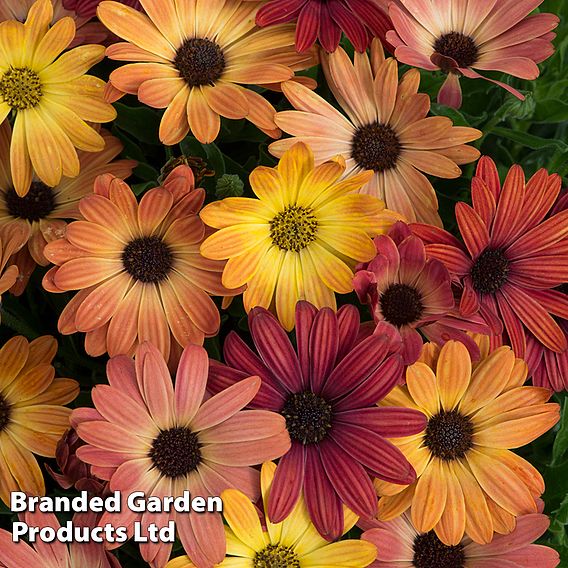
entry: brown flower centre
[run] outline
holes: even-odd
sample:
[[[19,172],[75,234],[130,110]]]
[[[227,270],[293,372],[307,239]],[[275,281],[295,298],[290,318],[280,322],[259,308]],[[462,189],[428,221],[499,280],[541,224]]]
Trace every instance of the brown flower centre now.
[[[300,563],[296,554],[292,548],[280,545],[270,544],[261,551],[257,552],[253,560],[253,568],[300,568]]]
[[[192,38],[185,41],[183,45],[178,49],[174,61],[174,63],[181,76],[191,88],[203,85],[212,85],[221,77],[226,65],[225,56],[220,46],[216,43],[208,39],[202,38]]]
[[[413,323],[419,320],[423,312],[422,296],[415,288],[404,284],[392,284],[380,297],[380,305],[383,316],[387,322],[399,327]]]
[[[270,235],[274,244],[283,250],[288,251],[298,252],[307,246],[316,239],[318,223],[312,209],[293,205],[289,205],[281,212],[276,215],[270,222]]]
[[[173,256],[171,251],[167,244],[163,242],[161,238],[156,236],[138,238],[130,242],[125,248],[122,254],[122,260],[125,270],[135,279],[144,283],[157,283],[163,280],[168,276],[173,264]]]
[[[509,269],[509,262],[506,257],[505,252],[501,249],[486,249],[475,261],[470,273],[472,280],[473,288],[478,292],[484,294],[491,294],[496,292],[501,289],[508,279]]]
[[[474,40],[470,37],[459,32],[451,32],[440,37],[435,41],[434,50],[443,56],[452,58],[457,63],[460,68],[466,68],[477,62],[479,51]],[[447,72],[450,69],[442,69]]]
[[[38,181],[33,181],[27,194],[22,197],[17,194],[14,188],[9,188],[4,195],[5,204],[9,214],[14,217],[25,219],[31,222],[46,218],[55,208],[55,198],[53,189],[42,182]]]
[[[434,456],[445,461],[450,461],[463,458],[473,445],[473,425],[470,419],[456,410],[448,411],[443,410],[431,418],[428,423],[425,434],[424,443],[430,450]]]
[[[293,393],[290,397],[289,397],[280,413],[285,417],[287,429],[291,438],[304,444],[310,444],[317,443],[324,439],[331,427],[332,417],[332,407],[326,400],[312,392]]]
[[[9,106],[18,111],[25,110],[37,106],[42,96],[42,88],[39,76],[35,71],[27,68],[15,68],[11,67],[0,77],[0,96]]]
[[[448,546],[441,542],[433,530],[424,534],[418,535],[415,539],[413,549],[414,547],[413,565],[417,568],[463,568],[466,560],[463,545]]]
[[[159,470],[162,475],[175,479],[186,475],[195,470],[201,462],[201,446],[198,439],[198,436],[189,429],[184,427],[177,427],[161,431],[157,438],[153,442],[149,455],[152,460],[155,467]]]
[[[0,433],[6,428],[10,421],[11,417],[11,406],[6,400],[3,395],[0,394]]]
[[[352,140],[351,147],[351,156],[359,166],[365,169],[380,172],[391,169],[396,165],[401,150],[401,146],[398,137],[392,128],[388,124],[374,123],[365,126],[359,127]]]

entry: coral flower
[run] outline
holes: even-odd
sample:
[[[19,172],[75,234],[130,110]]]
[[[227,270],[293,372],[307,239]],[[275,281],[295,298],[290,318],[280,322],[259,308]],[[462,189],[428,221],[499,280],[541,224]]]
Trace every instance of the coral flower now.
[[[399,81],[397,62],[391,58],[385,60],[380,41],[374,40],[371,49],[371,55],[355,53],[353,64],[342,48],[330,55],[322,57],[323,68],[331,90],[347,117],[321,97],[301,85],[288,82],[283,85],[283,91],[296,110],[279,112],[276,117],[276,124],[285,132],[294,137],[280,140],[270,144],[270,152],[279,157],[297,140],[306,142],[313,150],[318,164],[338,154],[345,158],[347,167],[345,175],[350,176],[365,170],[372,170],[374,174],[361,191],[383,199],[387,207],[398,212],[408,221],[420,221],[441,226],[436,195],[431,183],[424,174],[445,178],[458,178],[461,173],[460,165],[475,161],[479,156],[479,150],[465,144],[481,137],[481,131],[471,128],[453,126],[451,119],[444,117],[427,117],[430,107],[429,95],[418,93],[420,77],[418,70],[409,70]]]
[[[375,544],[380,552],[379,558],[370,568],[492,568],[498,566],[536,568],[555,568],[560,563],[559,554],[551,548],[532,543],[545,533],[549,525],[549,519],[543,514],[531,514],[520,517],[513,532],[507,535],[496,535],[490,544],[479,544],[466,537],[457,545],[447,545],[441,542],[434,532],[424,533],[417,530],[408,514],[404,513],[401,517],[389,522],[374,521],[361,523],[363,527],[369,529],[362,535],[362,539]]]
[[[11,491],[24,491],[32,495],[45,495],[44,479],[34,454],[54,458],[58,441],[68,428],[71,410],[61,406],[74,400],[79,393],[79,385],[75,380],[59,378],[54,379],[55,371],[51,363],[57,349],[57,342],[51,336],[43,336],[29,343],[23,336],[17,336],[6,342],[0,351],[0,500],[9,505]]]
[[[261,382],[257,376],[251,376],[212,397],[204,399],[209,367],[207,353],[203,348],[191,345],[184,350],[177,371],[174,387],[164,359],[153,345],[145,343],[137,348],[134,361],[125,355],[110,359],[107,370],[110,386],[98,385],[91,391],[95,409],[85,408],[74,410],[72,424],[87,444],[77,450],[77,456],[93,466],[91,471],[103,479],[108,479],[111,491],[121,491],[124,499],[133,491],[142,491],[148,497],[182,496],[187,489],[193,497],[219,496],[224,489],[237,488],[255,500],[258,496],[259,472],[250,466],[281,456],[291,446],[284,419],[275,413],[261,410],[241,410],[255,397]],[[222,561],[225,555],[225,538],[221,514],[210,512],[203,514],[179,514],[175,511],[153,514],[134,513],[124,506],[120,513],[105,513],[100,521],[102,527],[109,521],[115,526],[126,526],[131,536],[134,522],[141,521],[145,529],[152,522],[161,527],[174,520],[185,551],[198,567],[209,567]],[[172,544],[144,543],[140,547],[143,558],[155,568],[163,568],[169,557]]]
[[[231,384],[238,383],[253,372],[262,378],[262,385],[250,408],[277,411],[286,418],[286,426],[292,440],[292,448],[280,459],[266,513],[272,522],[279,523],[291,513],[303,490],[310,518],[321,535],[328,540],[340,538],[344,527],[343,504],[360,516],[373,517],[377,509],[377,501],[371,478],[376,477],[405,485],[415,480],[415,472],[398,449],[384,438],[415,435],[425,428],[425,416],[416,410],[395,408],[380,408],[375,405],[401,380],[403,367],[399,353],[400,341],[393,327],[385,324],[378,327],[374,334],[355,345],[359,329],[359,314],[354,306],[344,306],[336,315],[329,307],[318,311],[308,302],[299,302],[296,309],[297,352],[293,347],[283,328],[269,311],[257,307],[249,314],[249,324],[258,356],[234,333],[229,334],[224,343],[224,356],[228,367],[216,362],[212,367],[208,387],[214,393]]]
[[[284,154],[276,168],[260,166],[251,173],[250,183],[258,199],[244,198],[228,198],[208,204],[200,214],[206,224],[220,230],[206,239],[201,248],[202,255],[214,259],[228,259],[223,275],[223,284],[231,289],[247,284],[243,298],[246,312],[255,306],[269,307],[274,303],[278,317],[287,330],[293,329],[295,303],[302,298],[313,303],[318,307],[336,307],[334,292],[347,293],[352,290],[353,267],[357,262],[370,261],[376,252],[371,238],[383,231],[395,219],[391,212],[383,211],[383,202],[372,196],[354,194],[369,178],[372,172],[364,172],[339,182],[346,169],[342,159],[329,161],[315,167],[312,151],[304,143],[298,143]]]
[[[293,78],[295,70],[305,69],[315,64],[314,53],[297,54],[294,47],[294,26],[290,23],[260,31],[255,25],[254,17],[259,5],[241,0],[140,0],[147,15],[116,2],[102,1],[97,12],[99,18],[109,29],[127,42],[113,45],[106,50],[110,59],[133,62],[112,72],[110,78],[113,87],[126,93],[137,94],[140,101],[154,108],[166,108],[160,126],[159,137],[164,144],[172,145],[182,140],[190,131],[201,143],[212,143],[220,131],[220,116],[232,119],[246,118],[268,134],[276,138],[280,134],[273,120],[276,109],[258,93],[241,85],[269,86]]]
[[[149,190],[138,204],[132,190],[121,180],[110,175],[99,176],[95,183],[95,195],[84,197],[79,204],[79,211],[84,219],[69,224],[64,238],[49,242],[44,251],[46,258],[56,265],[44,276],[44,287],[51,292],[80,290],[63,311],[59,320],[59,331],[65,335],[81,331],[87,333],[85,346],[88,353],[96,356],[107,352],[112,355],[132,353],[137,344],[146,340],[153,342],[167,358],[177,345],[183,347],[189,342],[201,344],[206,336],[216,335],[220,324],[219,312],[209,294],[225,295],[229,293],[221,284],[222,263],[204,258],[198,249],[205,236],[205,226],[197,215],[205,196],[204,189],[194,189],[194,178],[189,166],[179,166],[165,179],[164,186]]]
[[[104,47],[97,45],[80,46],[59,56],[74,38],[76,28],[72,18],[63,18],[50,27],[53,16],[53,6],[50,0],[37,0],[30,9],[25,24],[11,19],[0,24],[0,43],[4,46],[2,63],[0,67],[0,124],[12,111],[15,115],[10,157],[12,181],[18,195],[25,195],[31,184],[34,170],[42,182],[51,187],[58,185],[62,176],[77,177],[81,166],[75,148],[91,152],[104,150],[105,142],[101,135],[85,121],[98,123],[112,121],[117,116],[114,108],[103,100],[104,81],[84,73],[104,57]]]
[[[354,287],[361,301],[370,305],[375,322],[385,321],[397,327],[403,339],[403,364],[409,365],[417,361],[422,351],[423,341],[419,331],[432,341],[443,343],[450,339],[457,339],[466,345],[473,359],[478,360],[480,353],[477,343],[463,331],[489,333],[489,328],[477,314],[469,319],[461,318],[456,308],[449,273],[443,263],[435,259],[427,259],[424,245],[420,238],[413,235],[407,225],[398,221],[387,234],[375,237],[377,255],[370,263],[359,266],[354,278]]]
[[[309,517],[305,503],[302,498],[297,502],[289,517],[276,525],[265,513],[261,521],[255,506],[246,495],[235,489],[227,489],[222,494],[224,508],[223,513],[228,525],[225,529],[227,536],[227,557],[217,568],[281,567],[300,568],[314,566],[332,566],[336,568],[358,567],[364,568],[372,563],[377,553],[375,546],[368,541],[350,539],[330,544],[318,534]],[[268,509],[268,504],[277,466],[267,461],[261,468],[261,485],[264,510]],[[168,563],[167,568],[193,568],[191,561],[186,556],[173,559]],[[355,523],[358,518],[346,508],[345,525],[342,532],[346,533]]]
[[[484,156],[480,161],[472,185],[472,207],[462,201],[456,205],[456,216],[464,244],[446,231],[424,225],[414,225],[411,229],[425,241],[428,256],[444,262],[455,280],[464,287],[459,308],[463,316],[479,313],[491,327],[493,334],[501,335],[504,331],[517,356],[523,358],[526,354],[526,337],[529,332],[546,348],[556,352],[565,351],[568,345],[566,336],[552,315],[564,317],[568,316],[568,299],[559,291],[552,289],[565,283],[568,270],[568,210],[558,212],[546,219],[560,191],[561,179],[557,174],[550,175],[542,168],[526,184],[522,168],[516,165],[511,168],[502,188],[495,163],[489,158]]]
[[[537,512],[537,500],[545,489],[540,473],[526,461],[510,450],[530,443],[552,427],[559,420],[559,404],[547,403],[551,392],[544,388],[523,386],[527,376],[527,365],[522,359],[516,359],[510,347],[503,346],[485,356],[473,370],[469,353],[464,345],[456,341],[450,341],[440,348],[430,345],[425,358],[407,369],[406,386],[396,387],[380,404],[418,409],[428,415],[428,424],[424,433],[393,441],[403,452],[416,469],[418,480],[407,488],[377,480],[376,487],[382,497],[379,502],[379,518],[390,521],[411,506],[411,519],[418,531],[428,533],[432,530],[445,545],[458,546],[465,533],[477,543],[490,543],[494,531],[506,535],[514,529],[516,517]]]
[[[81,198],[92,193],[94,181],[97,176],[104,173],[110,173],[122,179],[128,177],[137,163],[131,160],[111,161],[123,150],[120,141],[103,130],[101,134],[105,142],[104,150],[97,153],[79,152],[80,174],[75,178],[62,178],[58,186],[50,187],[38,180],[33,180],[29,192],[21,198],[14,189],[10,174],[10,151],[11,127],[6,120],[0,127],[0,229],[8,232],[17,229],[26,234],[27,246],[13,259],[19,268],[18,282],[11,291],[16,294],[22,293],[36,264],[43,266],[49,264],[42,251],[47,243],[64,235],[66,224],[65,220],[80,218],[78,204]]]
[[[262,27],[285,22],[296,21],[296,49],[300,52],[307,50],[318,40],[327,53],[337,49],[343,31],[358,52],[364,52],[371,40],[375,36],[385,39],[387,31],[393,28],[387,13],[387,0],[339,0],[331,2],[323,2],[319,0],[268,0],[257,13],[256,23]]]
[[[460,81],[461,76],[474,79],[483,78],[499,85],[519,98],[524,99],[523,95],[505,83],[482,76],[478,71],[499,71],[519,78],[533,80],[539,76],[538,64],[551,56],[554,51],[551,41],[557,36],[551,31],[557,27],[559,19],[556,15],[547,13],[528,15],[539,6],[543,0],[496,0],[469,2],[465,0],[403,0],[389,4],[389,13],[395,28],[387,33],[387,39],[395,48],[395,55],[400,62],[429,70],[441,70],[447,73],[447,78],[438,95],[438,102],[457,108],[461,106],[462,99]]]

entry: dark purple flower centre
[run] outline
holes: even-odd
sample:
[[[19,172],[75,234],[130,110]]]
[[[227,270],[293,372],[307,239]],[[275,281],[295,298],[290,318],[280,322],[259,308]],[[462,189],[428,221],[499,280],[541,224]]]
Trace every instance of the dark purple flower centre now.
[[[474,39],[459,32],[451,32],[443,35],[436,40],[434,46],[434,50],[438,53],[446,57],[452,58],[457,63],[460,68],[466,68],[477,62],[479,51]],[[442,69],[447,71],[450,69]]]
[[[463,568],[466,560],[463,545],[448,546],[441,542],[433,530],[427,533],[419,535],[415,538],[413,549],[414,549],[413,564],[416,568]]]
[[[503,249],[487,249],[476,259],[471,270],[470,274],[472,281],[473,287],[478,293],[487,294],[497,293],[508,280],[509,269],[509,262]]]
[[[280,413],[286,418],[287,429],[291,438],[304,444],[312,444],[320,442],[326,435],[331,427],[332,417],[332,406],[323,398],[311,392],[293,393],[290,397],[289,397]]]
[[[130,242],[123,251],[122,256],[123,265],[126,271],[135,279],[144,283],[157,283],[165,279],[171,270],[173,263],[173,256],[171,251],[167,244],[163,242],[161,238],[156,236],[138,238]]]
[[[430,450],[433,456],[446,461],[450,461],[463,458],[473,445],[473,426],[471,420],[456,410],[448,411],[443,410],[431,418],[428,423],[425,434],[424,443]]]
[[[253,568],[300,568],[300,563],[298,558],[292,547],[288,547],[280,545],[270,544],[265,548],[257,553],[253,559]]]
[[[404,284],[392,284],[381,296],[379,301],[382,313],[385,320],[395,326],[400,327],[413,323],[419,320],[423,312],[422,296],[415,288]]]
[[[175,479],[186,475],[195,470],[201,462],[201,447],[197,435],[188,428],[182,427],[177,427],[161,431],[153,443],[149,455],[152,460],[155,467],[159,470],[162,475]]]
[[[4,195],[5,204],[9,214],[14,217],[25,219],[31,222],[46,218],[55,208],[55,197],[52,189],[42,182],[34,181],[31,185],[28,192],[25,196],[21,197],[17,194],[14,188],[9,188]]]
[[[226,65],[224,54],[221,48],[217,43],[205,38],[192,38],[185,41],[183,45],[178,49],[174,61],[174,63],[181,76],[191,88],[204,85],[212,85],[221,77]]]
[[[0,397],[0,433],[6,428],[10,421],[11,417],[11,406],[1,394]]]
[[[401,149],[399,140],[393,129],[387,124],[383,124],[377,122],[361,127],[360,126],[353,137],[351,147],[351,156],[361,168],[377,172],[381,172],[392,168],[396,165]]]

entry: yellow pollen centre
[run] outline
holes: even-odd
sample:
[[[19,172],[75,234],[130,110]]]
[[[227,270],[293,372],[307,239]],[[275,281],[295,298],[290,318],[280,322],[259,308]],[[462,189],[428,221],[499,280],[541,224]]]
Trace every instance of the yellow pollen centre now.
[[[254,568],[300,568],[300,563],[296,554],[292,548],[281,545],[274,544],[270,544],[261,551],[257,552],[253,560],[253,564]]]
[[[316,239],[318,222],[311,208],[304,207],[293,205],[289,205],[282,211],[275,216],[270,223],[270,235],[274,244],[283,250],[297,252],[306,247]]]
[[[0,80],[0,97],[12,108],[19,111],[28,109],[38,105],[42,95],[41,83],[38,74],[32,70],[27,68],[9,68],[2,76]]]

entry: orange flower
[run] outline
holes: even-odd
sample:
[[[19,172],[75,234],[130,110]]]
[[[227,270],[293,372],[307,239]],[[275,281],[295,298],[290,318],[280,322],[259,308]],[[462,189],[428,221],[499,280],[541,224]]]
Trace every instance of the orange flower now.
[[[5,234],[0,230],[0,306],[1,304],[1,295],[13,286],[16,282],[19,272],[17,265],[14,264],[13,255],[19,251],[26,243],[27,237],[25,232],[20,227]]]

